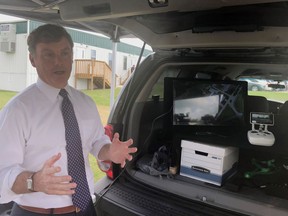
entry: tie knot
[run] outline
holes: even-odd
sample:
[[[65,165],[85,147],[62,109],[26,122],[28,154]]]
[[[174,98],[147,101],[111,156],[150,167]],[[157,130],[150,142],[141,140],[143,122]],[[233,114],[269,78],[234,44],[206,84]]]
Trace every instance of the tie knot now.
[[[61,89],[59,93],[59,95],[60,95],[64,98],[66,98],[68,94],[68,93],[65,89]]]

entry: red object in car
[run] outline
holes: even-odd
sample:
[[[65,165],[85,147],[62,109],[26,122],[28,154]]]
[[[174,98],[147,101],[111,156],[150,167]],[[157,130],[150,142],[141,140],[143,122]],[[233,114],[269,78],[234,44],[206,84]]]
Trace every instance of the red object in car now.
[[[114,178],[112,166],[112,162],[110,161],[103,161],[99,162],[98,160],[98,165],[101,171],[105,172],[108,178],[112,179]],[[109,137],[112,142],[114,131],[113,126],[109,124],[104,127],[105,131],[105,133],[108,137],[109,135]]]

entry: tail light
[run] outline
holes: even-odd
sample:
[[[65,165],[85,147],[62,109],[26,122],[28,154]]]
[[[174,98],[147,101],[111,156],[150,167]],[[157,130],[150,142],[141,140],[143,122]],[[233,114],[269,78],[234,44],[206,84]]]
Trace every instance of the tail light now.
[[[110,139],[112,142],[114,131],[113,126],[111,124],[107,124],[104,128],[105,129],[105,133]]]
[[[101,161],[103,162],[98,162],[98,165],[101,171],[105,172],[107,177],[111,179],[115,178],[114,177],[113,173],[112,162],[110,161]],[[108,124],[104,127],[105,131],[105,133],[108,137],[109,135],[109,137],[112,142],[114,132],[113,127],[113,126]]]

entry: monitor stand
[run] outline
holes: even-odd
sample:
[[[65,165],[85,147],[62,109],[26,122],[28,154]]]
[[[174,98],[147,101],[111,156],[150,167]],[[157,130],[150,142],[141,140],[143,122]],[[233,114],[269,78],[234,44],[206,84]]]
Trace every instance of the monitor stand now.
[[[272,132],[268,131],[268,125],[262,124],[260,124],[258,130],[255,128],[255,124],[252,123],[252,130],[249,130],[247,134],[249,142],[253,145],[266,146],[271,146],[274,144],[275,140],[275,138]]]

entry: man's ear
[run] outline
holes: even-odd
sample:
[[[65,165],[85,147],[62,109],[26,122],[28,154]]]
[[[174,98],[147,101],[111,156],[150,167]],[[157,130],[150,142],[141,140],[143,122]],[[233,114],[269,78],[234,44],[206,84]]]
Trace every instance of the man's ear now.
[[[37,67],[35,65],[34,57],[30,52],[29,54],[29,58],[31,63],[33,67]]]

